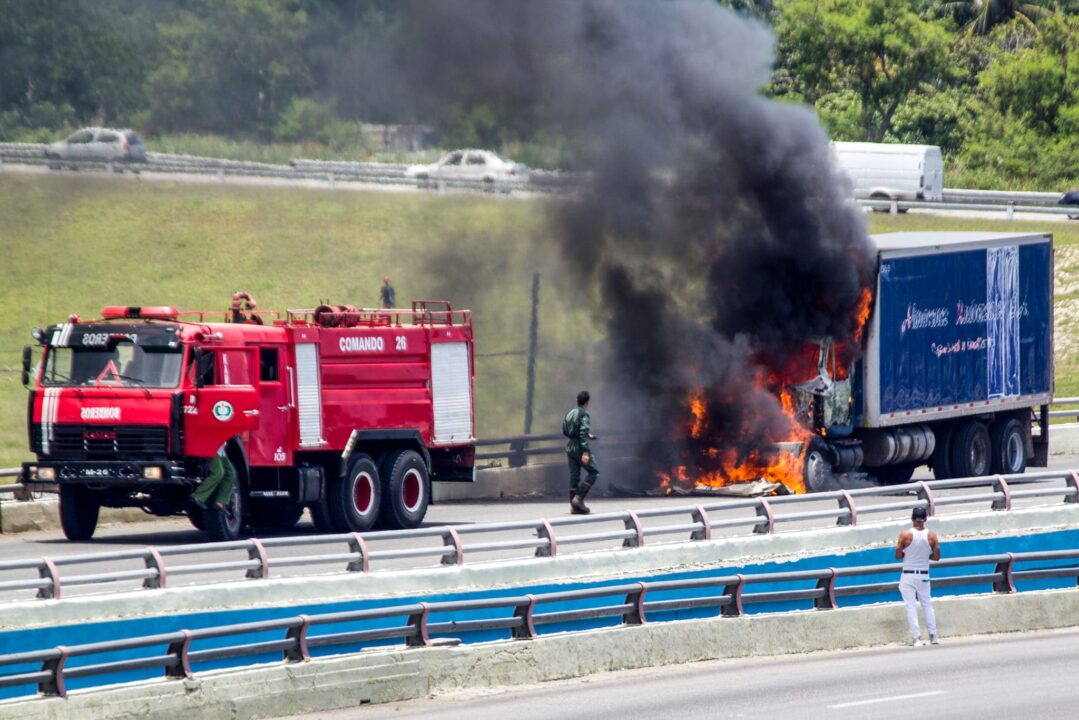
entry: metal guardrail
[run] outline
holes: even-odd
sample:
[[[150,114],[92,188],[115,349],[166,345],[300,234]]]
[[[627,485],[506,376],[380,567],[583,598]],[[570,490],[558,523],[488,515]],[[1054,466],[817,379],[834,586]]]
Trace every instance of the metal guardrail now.
[[[430,560],[431,567],[464,565],[467,557],[490,557],[490,553],[521,550],[534,558],[564,556],[571,547],[606,545],[605,550],[710,540],[717,529],[743,528],[757,534],[773,534],[783,523],[817,520],[829,525],[855,526],[871,516],[895,519],[920,506],[936,517],[944,507],[982,505],[997,511],[1010,511],[1016,499],[1044,498],[1056,503],[1079,503],[1079,471],[1065,470],[1018,475],[912,482],[899,485],[765,498],[730,499],[721,502],[534,520],[377,532],[268,538],[133,549],[86,554],[0,561],[0,593],[34,590],[41,599],[60,599],[64,587],[99,585],[106,592],[117,583],[139,582],[144,589],[164,588],[183,575],[232,572],[252,580],[287,577],[289,568],[313,569],[324,565],[328,572],[371,572],[372,565],[394,560]],[[130,561],[131,568],[93,571],[95,563]],[[804,509],[807,503],[834,502],[834,507]],[[870,503],[858,502],[873,497],[889,501]],[[959,494],[940,495],[943,490],[959,490]],[[176,558],[197,555],[181,564]],[[417,548],[415,540],[432,541]],[[219,576],[201,583],[222,582]],[[206,561],[205,556],[217,554],[219,558]]]
[[[0,688],[36,685],[39,695],[65,697],[68,680],[140,670],[162,669],[165,679],[192,678],[194,665],[207,661],[279,654],[284,664],[311,660],[313,649],[353,646],[388,640],[401,640],[409,648],[462,643],[460,636],[473,632],[508,631],[509,640],[536,640],[541,626],[616,617],[624,627],[665,621],[659,616],[673,611],[715,609],[721,618],[745,615],[745,605],[810,600],[814,610],[838,609],[840,598],[897,592],[898,580],[841,585],[838,581],[900,572],[901,562],[880,565],[641,582],[539,594],[431,603],[423,602],[376,609],[288,617],[263,621],[217,626],[101,642],[28,651],[0,656],[0,670],[35,664],[36,668],[0,676]],[[953,558],[932,563],[933,568],[971,568],[973,572],[933,579],[938,587],[990,586],[995,593],[1015,593],[1017,581],[1079,577],[1079,564],[1015,569],[1018,564],[1079,560],[1079,549],[1041,552],[1009,553]],[[107,657],[109,653],[148,649],[157,651],[132,658]],[[68,666],[69,658],[97,658],[88,665]],[[554,602],[571,608],[543,612],[541,608]],[[752,592],[753,585],[791,586]],[[497,616],[475,619],[477,611],[494,612]],[[336,630],[315,634],[312,629],[336,626]],[[204,640],[216,640],[210,647],[197,647]],[[607,598],[606,604],[596,606],[595,601]],[[440,641],[432,637],[455,635]]]
[[[1065,206],[1038,204],[1023,204],[1013,201],[951,202],[859,199],[857,202],[863,207],[879,211],[887,211],[893,214],[911,209],[998,212],[1004,212],[1007,220],[1013,220],[1016,212],[1052,215],[1079,216],[1079,206]]]

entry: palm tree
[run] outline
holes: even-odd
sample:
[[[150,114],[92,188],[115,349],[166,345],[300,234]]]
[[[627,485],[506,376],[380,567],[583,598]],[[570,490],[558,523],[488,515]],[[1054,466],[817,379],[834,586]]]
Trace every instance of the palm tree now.
[[[937,11],[941,14],[951,14],[961,25],[965,35],[986,35],[996,26],[1014,21],[1018,22],[1036,33],[1035,22],[1053,12],[1045,5],[1054,4],[1051,0],[965,0],[952,0],[940,3]]]

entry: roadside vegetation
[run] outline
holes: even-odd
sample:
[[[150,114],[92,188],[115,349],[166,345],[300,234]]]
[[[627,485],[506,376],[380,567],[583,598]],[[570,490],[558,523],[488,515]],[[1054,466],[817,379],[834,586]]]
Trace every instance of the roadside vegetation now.
[[[234,290],[251,291],[264,309],[312,307],[322,300],[366,306],[376,305],[381,275],[391,275],[401,305],[413,298],[437,298],[474,311],[476,338],[476,421],[480,437],[519,434],[523,429],[531,284],[534,271],[542,275],[534,432],[550,432],[578,388],[602,382],[601,345],[586,289],[569,287],[558,271],[545,214],[545,200],[387,192],[355,192],[148,182],[51,174],[0,174],[0,413],[0,468],[27,460],[26,393],[19,381],[20,354],[32,328],[64,321],[72,311],[89,320],[106,304],[165,304],[187,309],[224,310]],[[870,230],[1052,230],[1057,242],[1056,373],[1058,395],[1079,393],[1079,223],[1027,223],[912,215],[870,214]]]
[[[363,131],[363,123],[402,123],[429,126],[439,147],[485,147],[535,167],[572,169],[588,162],[587,149],[569,143],[544,107],[520,107],[516,98],[478,98],[467,88],[430,87],[410,73],[409,4],[377,0],[346,3],[321,0],[161,0],[157,2],[54,0],[0,0],[0,142],[54,140],[88,123],[132,127],[143,133],[150,150],[280,162],[296,157],[428,161],[382,151]],[[773,28],[777,42],[776,64],[766,93],[780,100],[811,105],[834,140],[935,144],[944,149],[948,187],[1061,190],[1079,187],[1079,8],[1078,0],[716,0]]]

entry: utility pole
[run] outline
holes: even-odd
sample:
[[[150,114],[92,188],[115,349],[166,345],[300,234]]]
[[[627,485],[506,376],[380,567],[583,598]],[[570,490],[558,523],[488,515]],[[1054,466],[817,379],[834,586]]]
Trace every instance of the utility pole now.
[[[534,393],[535,387],[535,369],[538,339],[538,313],[540,278],[540,273],[534,273],[532,285],[531,308],[531,316],[527,370],[527,382],[524,427],[524,435],[530,435],[532,430]]]

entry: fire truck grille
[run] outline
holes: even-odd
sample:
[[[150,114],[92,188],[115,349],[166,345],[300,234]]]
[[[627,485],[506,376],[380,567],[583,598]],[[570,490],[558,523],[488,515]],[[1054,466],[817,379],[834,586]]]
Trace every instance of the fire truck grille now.
[[[55,458],[83,459],[153,458],[166,456],[168,452],[168,428],[164,426],[111,426],[68,424],[54,425],[48,453],[44,453],[40,424],[33,426],[32,449],[35,453]]]

